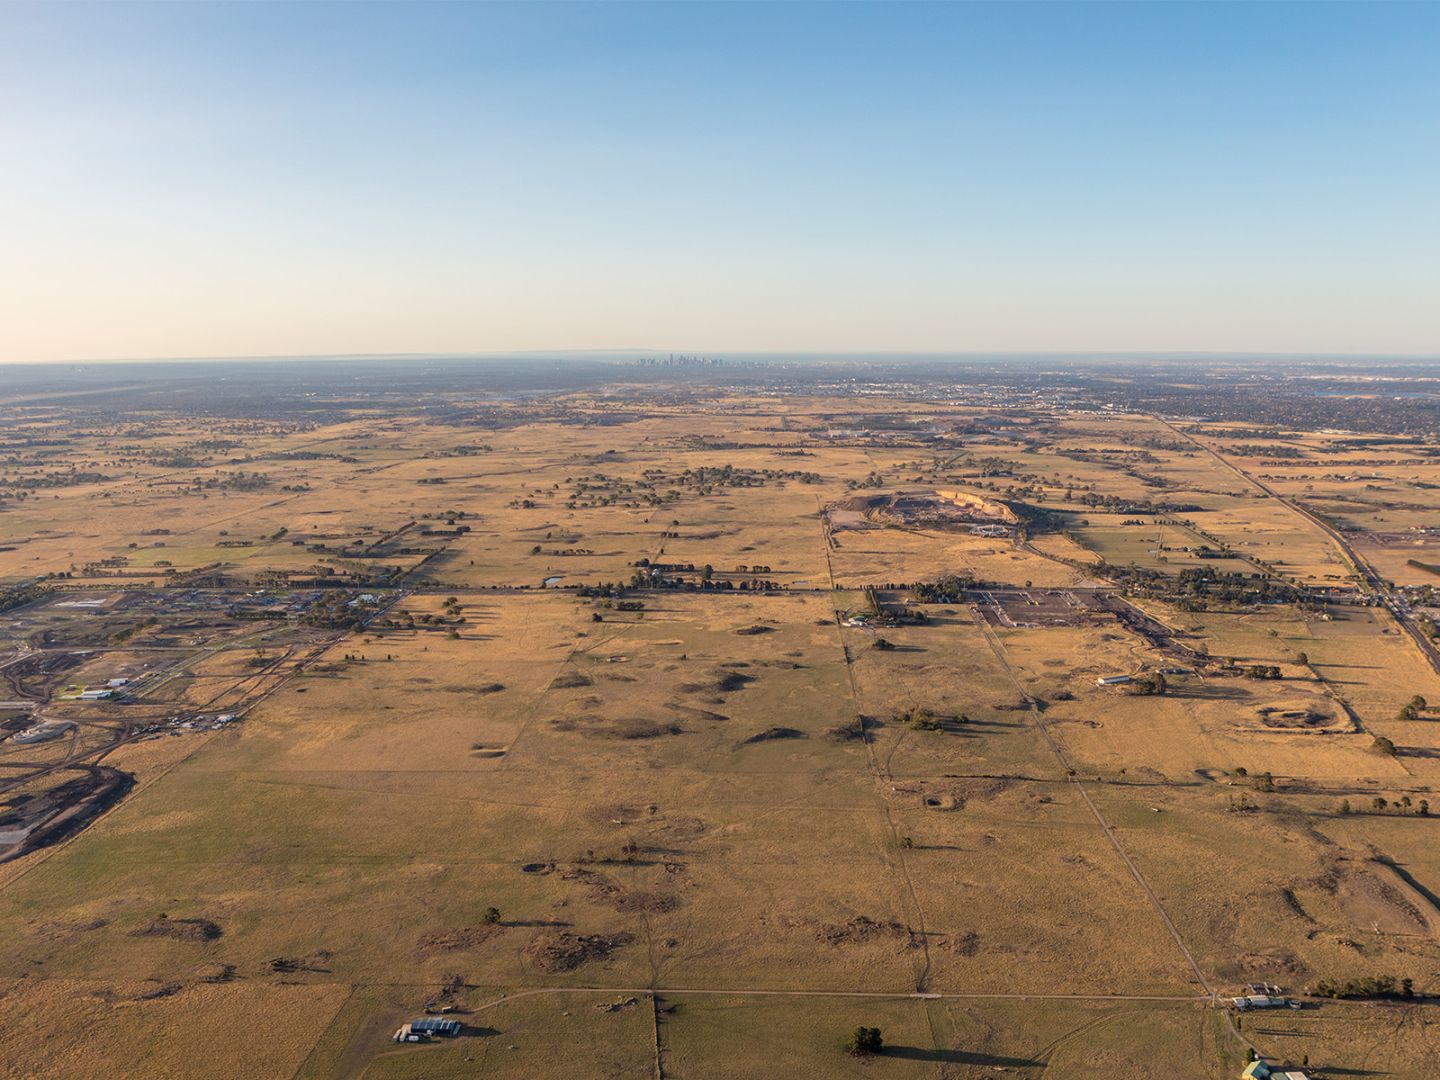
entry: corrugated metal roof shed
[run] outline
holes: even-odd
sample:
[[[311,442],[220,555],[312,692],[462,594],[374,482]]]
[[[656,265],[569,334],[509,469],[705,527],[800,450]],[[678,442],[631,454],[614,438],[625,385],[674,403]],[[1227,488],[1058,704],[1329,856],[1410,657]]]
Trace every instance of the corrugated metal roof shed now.
[[[413,1032],[447,1036],[455,1036],[460,1033],[461,1025],[459,1021],[453,1019],[432,1017],[412,1021],[409,1026]]]

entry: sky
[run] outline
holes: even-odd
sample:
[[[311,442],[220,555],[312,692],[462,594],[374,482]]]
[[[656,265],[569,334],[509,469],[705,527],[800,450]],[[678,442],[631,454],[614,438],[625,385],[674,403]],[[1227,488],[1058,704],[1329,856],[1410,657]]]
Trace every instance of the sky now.
[[[1368,3],[636,4],[8,3],[0,11],[0,362],[120,358],[635,349],[689,352],[1207,351],[1440,354],[1440,4]]]

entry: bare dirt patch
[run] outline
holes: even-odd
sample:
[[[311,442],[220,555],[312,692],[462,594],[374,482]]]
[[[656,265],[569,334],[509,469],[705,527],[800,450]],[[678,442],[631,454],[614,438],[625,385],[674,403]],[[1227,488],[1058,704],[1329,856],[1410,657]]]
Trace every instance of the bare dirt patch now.
[[[816,932],[820,941],[832,946],[864,944],[880,940],[907,940],[909,945],[914,946],[913,936],[907,928],[895,920],[876,921],[862,915],[853,918],[844,923],[822,925]]]
[[[418,948],[424,952],[447,952],[474,949],[503,933],[505,928],[499,924],[491,923],[425,933],[418,941]]]
[[[572,971],[587,963],[608,958],[616,949],[633,941],[632,935],[622,933],[610,936],[577,934],[569,931],[546,931],[536,935],[526,947],[526,956],[537,968],[547,973],[562,973]]]
[[[131,932],[132,937],[157,937],[196,942],[206,942],[218,939],[223,933],[222,928],[214,921],[202,918],[186,918],[180,919],[158,918],[145,926]]]

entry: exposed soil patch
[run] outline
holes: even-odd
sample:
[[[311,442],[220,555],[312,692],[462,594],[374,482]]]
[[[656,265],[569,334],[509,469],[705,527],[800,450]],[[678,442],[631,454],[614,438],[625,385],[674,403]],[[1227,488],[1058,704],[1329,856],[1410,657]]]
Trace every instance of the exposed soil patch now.
[[[187,941],[200,942],[212,941],[219,938],[223,932],[220,926],[211,920],[200,918],[171,919],[160,918],[153,921],[146,926],[131,932],[131,936],[140,937],[161,937]]]
[[[678,686],[678,691],[682,693],[697,693],[722,694],[734,692],[744,688],[755,681],[755,677],[741,673],[720,669],[710,681],[685,683]]]
[[[535,966],[546,973],[560,973],[572,971],[589,962],[606,959],[618,948],[630,943],[634,937],[625,933],[609,936],[576,934],[569,931],[544,931],[533,938],[525,950],[526,955]]]
[[[625,913],[662,913],[672,911],[679,905],[676,898],[670,894],[641,890],[628,889],[602,874],[580,867],[563,871],[562,877],[586,885],[586,899],[591,903],[610,907],[617,911]]]
[[[817,936],[822,942],[834,946],[862,944],[882,939],[907,939],[911,947],[915,944],[913,937],[903,925],[894,920],[878,922],[862,915],[841,924],[824,924],[817,932]]]
[[[980,937],[975,931],[964,931],[953,935],[937,935],[931,938],[932,942],[949,951],[965,957],[972,957],[978,954],[980,947]]]
[[[827,738],[840,742],[860,741],[864,739],[867,722],[857,717],[849,721],[830,727],[825,733]]]
[[[587,730],[586,733],[599,737],[624,740],[638,740],[655,738],[668,735],[681,735],[685,729],[678,723],[673,721],[658,721],[639,718],[628,718],[607,723]]]
[[[500,935],[505,929],[502,925],[492,923],[431,932],[424,935],[419,939],[418,945],[421,951],[430,952],[444,952],[473,949]]]
[[[1351,727],[1347,718],[1340,717],[1317,700],[1313,701],[1273,703],[1255,708],[1255,715],[1263,726],[1270,729],[1301,732],[1306,731],[1345,730]]]
[[[927,809],[947,812],[960,810],[965,807],[965,798],[949,793],[932,793],[924,796],[924,804]]]
[[[676,703],[671,703],[668,707],[684,718],[698,721],[719,722],[728,721],[729,717],[723,714],[699,708]]]
[[[736,743],[736,748],[751,744],[775,740],[804,739],[808,737],[804,732],[792,728],[776,726],[766,729]]]

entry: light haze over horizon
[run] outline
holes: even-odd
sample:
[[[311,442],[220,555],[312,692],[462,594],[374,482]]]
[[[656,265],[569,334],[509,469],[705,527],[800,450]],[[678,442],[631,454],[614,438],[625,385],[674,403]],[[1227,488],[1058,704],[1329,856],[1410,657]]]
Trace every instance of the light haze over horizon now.
[[[1440,6],[1421,4],[651,5],[15,4],[0,5],[0,328],[0,362],[108,358],[599,350],[649,346],[694,352],[1223,352],[1440,354]]]

